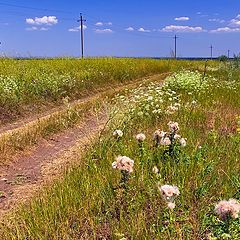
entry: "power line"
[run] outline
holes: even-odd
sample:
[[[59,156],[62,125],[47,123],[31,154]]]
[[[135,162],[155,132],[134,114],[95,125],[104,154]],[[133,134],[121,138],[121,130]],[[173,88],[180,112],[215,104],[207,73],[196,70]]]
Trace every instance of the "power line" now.
[[[69,14],[73,14],[73,12],[61,10],[52,9],[44,8],[40,8],[32,7],[21,5],[17,5],[13,4],[5,3],[0,2],[0,5],[5,6],[17,8],[27,9],[31,10],[42,11],[49,11],[62,13]]]

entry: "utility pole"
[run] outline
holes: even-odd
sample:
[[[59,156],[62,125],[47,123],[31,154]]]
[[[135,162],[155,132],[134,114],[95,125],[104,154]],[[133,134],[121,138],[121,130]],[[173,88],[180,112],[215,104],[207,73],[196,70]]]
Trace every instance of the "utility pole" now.
[[[174,46],[175,44],[174,50],[175,48],[174,54],[174,58],[177,59],[177,38],[178,38],[176,34],[174,37]]]
[[[211,52],[211,61],[213,57],[213,46],[212,45],[210,46]]]
[[[228,60],[230,57],[230,50],[228,50]]]
[[[84,27],[83,22],[87,22],[85,21],[87,20],[83,19],[82,13],[80,13],[80,19],[77,21],[80,22],[80,27],[81,41],[81,57],[83,60],[84,56],[84,29],[83,29]]]

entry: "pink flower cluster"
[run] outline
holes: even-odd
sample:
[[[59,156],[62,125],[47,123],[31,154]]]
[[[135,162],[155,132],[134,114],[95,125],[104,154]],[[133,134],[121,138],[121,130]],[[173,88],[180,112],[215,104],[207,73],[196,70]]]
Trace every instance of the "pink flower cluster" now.
[[[165,132],[160,130],[159,129],[155,131],[154,135],[154,139],[158,146],[159,145],[163,145],[167,146],[173,144],[174,140],[180,141],[179,142],[182,147],[184,147],[187,145],[186,138],[182,138],[179,134],[176,133],[179,131],[179,124],[176,122],[172,122],[171,120],[168,124],[170,132],[170,133]]]
[[[224,221],[228,219],[230,217],[234,219],[238,218],[238,216],[240,212],[240,205],[237,200],[233,199],[229,199],[227,202],[227,200],[223,200],[218,203],[215,207],[215,211],[219,218]]]
[[[179,124],[177,122],[173,122],[171,120],[168,124],[170,132],[173,133],[175,133],[179,131]]]
[[[168,185],[164,185],[160,187],[159,186],[159,190],[161,194],[161,195],[166,202],[167,202],[168,208],[172,209],[175,208],[175,202],[174,202],[176,197],[180,195],[180,192],[177,186]]]
[[[134,161],[128,157],[124,156],[118,156],[116,159],[116,161],[112,163],[112,167],[113,169],[117,169],[123,171],[127,171],[125,172],[132,173],[133,171]]]

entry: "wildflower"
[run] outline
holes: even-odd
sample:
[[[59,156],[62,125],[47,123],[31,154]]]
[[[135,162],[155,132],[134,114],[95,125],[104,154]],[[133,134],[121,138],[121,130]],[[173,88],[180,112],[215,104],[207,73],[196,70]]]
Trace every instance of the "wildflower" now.
[[[124,156],[118,156],[116,159],[116,161],[112,163],[112,168],[115,169],[116,169],[130,173],[134,172],[133,171],[134,161],[128,157]]]
[[[170,105],[170,106],[167,107],[167,109],[166,113],[172,115],[170,114],[174,114],[178,109],[178,107]]]
[[[159,170],[155,165],[152,169],[152,172],[156,174],[160,171]]]
[[[175,132],[179,131],[179,126],[177,122],[172,122],[171,120],[168,124],[169,128],[171,133],[177,133]]]
[[[186,144],[186,139],[185,138],[181,138],[179,141],[182,147],[185,147],[187,143]]]
[[[181,138],[182,137],[178,134],[175,134],[174,137],[175,140],[180,140]]]
[[[136,135],[136,139],[140,142],[143,142],[146,138],[145,134],[141,133]]]
[[[168,202],[167,206],[168,206],[169,209],[174,209],[175,207],[175,203],[173,202]]]
[[[226,220],[230,217],[234,219],[238,218],[238,216],[240,212],[240,205],[237,200],[233,199],[229,199],[228,201],[224,200],[219,202],[215,207],[215,211],[219,218],[224,221],[225,220]]]
[[[113,136],[116,138],[121,138],[123,136],[123,132],[120,130],[116,130],[113,132]]]
[[[174,103],[174,106],[179,108],[181,105],[180,103]]]
[[[167,203],[168,208],[172,209],[175,208],[175,203],[174,201],[176,197],[180,195],[180,192],[177,186],[168,185],[164,185],[160,187],[159,188],[161,195],[163,198]]]
[[[157,142],[155,143],[159,145],[161,142],[162,138],[164,138],[165,137],[167,133],[163,131],[159,130],[157,130],[155,131],[153,136],[155,141]]]
[[[164,137],[163,139],[162,137],[160,144],[163,145],[171,145],[171,141],[169,137]]]

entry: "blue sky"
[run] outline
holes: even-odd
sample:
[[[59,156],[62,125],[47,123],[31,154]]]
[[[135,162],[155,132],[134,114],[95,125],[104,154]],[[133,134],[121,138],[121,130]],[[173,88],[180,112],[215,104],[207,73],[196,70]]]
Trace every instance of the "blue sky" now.
[[[214,56],[225,54],[230,50],[231,54],[240,52],[240,1],[234,0],[203,0],[199,1],[189,0],[150,0],[146,1],[142,0],[111,0],[94,0],[76,1],[70,0],[66,1],[46,0],[37,1],[29,0],[0,0],[0,39],[2,43],[0,47],[1,54],[12,56],[78,56],[80,52],[80,36],[78,18],[81,11],[86,19],[85,38],[85,55],[90,56],[124,56],[147,57],[169,57],[174,47],[174,34],[178,34],[178,57],[208,57],[210,53],[210,47],[212,43]]]

